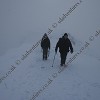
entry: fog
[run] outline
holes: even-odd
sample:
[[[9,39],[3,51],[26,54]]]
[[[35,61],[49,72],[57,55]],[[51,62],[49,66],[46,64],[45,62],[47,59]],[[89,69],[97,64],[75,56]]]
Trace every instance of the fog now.
[[[41,39],[42,35],[48,31],[48,28],[51,28],[52,24],[57,22],[62,15],[63,14],[67,13],[68,11],[75,3],[80,2],[79,0],[36,0],[0,0],[0,56],[3,55],[13,48],[17,48],[21,46],[22,44],[27,43],[31,44],[30,43],[34,44]],[[51,35],[52,36],[57,33],[62,34],[66,32],[70,33],[73,36],[79,40],[84,41],[84,39],[89,39],[87,38],[93,34],[93,32],[94,32],[100,28],[99,18],[100,18],[99,8],[100,0],[83,0],[81,4],[60,24],[55,28]]]

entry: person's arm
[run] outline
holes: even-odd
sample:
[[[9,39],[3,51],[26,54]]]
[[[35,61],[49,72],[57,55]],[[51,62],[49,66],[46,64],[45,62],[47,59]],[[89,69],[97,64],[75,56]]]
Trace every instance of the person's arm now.
[[[70,45],[70,52],[73,53],[73,49],[71,41],[69,39],[69,45],[70,43],[69,47]]]
[[[55,50],[56,54],[60,43],[60,38],[56,45]]]
[[[41,49],[43,46],[43,37],[41,40]]]
[[[49,41],[49,50],[50,48],[50,39],[48,39]]]

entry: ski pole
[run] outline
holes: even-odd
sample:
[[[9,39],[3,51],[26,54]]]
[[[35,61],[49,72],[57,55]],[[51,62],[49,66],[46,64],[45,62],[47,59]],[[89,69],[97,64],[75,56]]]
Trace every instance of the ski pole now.
[[[53,61],[52,66],[53,67],[55,59],[56,53],[55,53]]]

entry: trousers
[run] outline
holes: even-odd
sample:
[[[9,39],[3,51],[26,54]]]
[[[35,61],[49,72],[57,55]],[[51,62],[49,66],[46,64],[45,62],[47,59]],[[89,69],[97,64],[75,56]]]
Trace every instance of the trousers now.
[[[47,60],[48,50],[48,48],[43,48],[43,60]]]
[[[61,59],[61,65],[62,67],[64,63],[65,65],[66,59],[68,52],[62,52],[60,53]]]

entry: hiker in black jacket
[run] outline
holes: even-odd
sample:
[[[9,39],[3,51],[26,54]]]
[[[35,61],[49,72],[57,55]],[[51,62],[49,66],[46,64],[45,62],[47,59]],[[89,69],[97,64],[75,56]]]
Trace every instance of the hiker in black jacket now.
[[[70,52],[73,53],[73,48],[71,43],[68,37],[68,34],[66,32],[62,38],[59,38],[59,40],[56,45],[56,46],[55,50],[56,54],[59,47],[59,50],[61,58],[61,66],[65,65],[66,57],[69,51],[69,47],[70,48]]]
[[[41,42],[41,46],[43,50],[43,60],[47,60],[48,54],[48,53],[50,50],[50,40],[47,35],[46,32],[42,38]]]

